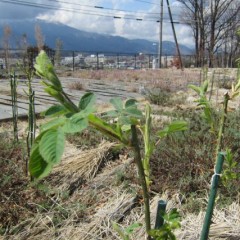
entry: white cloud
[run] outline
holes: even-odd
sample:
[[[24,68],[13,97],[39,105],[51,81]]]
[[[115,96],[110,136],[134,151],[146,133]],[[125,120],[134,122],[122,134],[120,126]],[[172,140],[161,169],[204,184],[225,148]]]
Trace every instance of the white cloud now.
[[[4,20],[5,21],[10,20],[14,20],[31,19],[36,18],[37,15],[44,13],[48,13],[48,12],[47,8],[40,8],[27,6],[28,4],[27,5],[12,3],[5,3],[1,2],[0,5],[0,20]],[[31,4],[35,5],[36,4],[41,4],[46,3],[45,1],[37,0],[31,3]],[[54,3],[54,7],[58,7],[58,3]]]
[[[94,32],[102,34],[107,34],[124,37],[132,39],[146,39],[154,42],[158,42],[159,36],[159,25],[156,21],[160,16],[151,14],[160,12],[160,5],[143,4],[139,10],[135,8],[141,3],[133,0],[109,0],[111,1],[103,0],[82,0],[81,2],[77,0],[72,0],[71,3],[63,3],[67,1],[57,2],[59,3],[54,5],[59,8],[59,10],[49,10],[45,9],[20,6],[16,6],[9,4],[0,3],[0,18],[12,18],[18,16],[19,19],[34,18],[55,22],[59,22],[78,29],[90,32]],[[191,35],[191,31],[187,26],[181,25],[175,25],[179,43],[190,45],[193,45],[193,41]],[[173,41],[173,35],[170,23],[167,17],[168,15],[166,4],[164,9],[163,40]],[[117,16],[125,17],[136,17],[148,20],[150,16],[156,16],[154,21],[140,21],[124,19],[113,19],[113,14]],[[123,9],[131,11],[135,11],[135,13],[106,10],[88,7],[91,6],[106,6],[115,9]],[[179,12],[179,7],[177,2],[173,1],[172,7],[173,15],[176,19]],[[46,4],[53,5],[55,2],[48,2],[39,0],[34,2],[34,4]],[[99,15],[109,15],[109,17],[97,16]],[[60,9],[68,9],[70,11],[64,11]]]

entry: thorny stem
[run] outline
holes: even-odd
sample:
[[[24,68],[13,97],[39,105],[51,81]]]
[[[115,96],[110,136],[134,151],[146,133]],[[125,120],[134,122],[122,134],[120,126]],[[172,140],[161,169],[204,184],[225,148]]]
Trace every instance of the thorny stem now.
[[[149,194],[145,177],[144,170],[141,158],[140,150],[139,145],[137,134],[136,126],[135,125],[131,125],[132,141],[132,145],[134,153],[134,160],[137,166],[138,170],[139,177],[141,186],[143,191],[144,204],[145,218],[146,231],[147,233],[151,230],[150,215],[150,207]],[[148,236],[148,240],[152,239],[150,238],[152,237]]]

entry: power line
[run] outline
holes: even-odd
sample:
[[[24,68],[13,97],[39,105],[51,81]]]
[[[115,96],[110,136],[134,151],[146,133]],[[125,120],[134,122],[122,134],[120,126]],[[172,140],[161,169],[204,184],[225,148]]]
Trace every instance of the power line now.
[[[116,18],[120,19],[137,20],[137,22],[140,18],[141,17],[127,16],[120,16],[120,14],[117,15],[119,16],[115,16],[114,14],[109,15],[98,13],[100,12],[86,10],[82,9],[71,8],[52,6],[54,5],[43,4],[39,4],[25,1],[7,0],[0,0],[0,2],[20,5],[31,7],[40,8],[51,10],[59,10],[69,12],[74,12],[80,14],[90,15],[97,16],[115,18],[116,20]],[[156,22],[156,20],[152,19],[140,19],[143,21],[147,21]]]
[[[94,5],[87,5],[76,3],[69,2],[60,0],[47,0],[47,1],[59,3],[63,3],[65,4],[78,6],[90,8],[99,9],[115,11],[126,12],[126,13],[143,14],[152,15],[156,15],[156,17],[159,17],[160,12],[148,12],[136,11],[136,10],[134,11],[122,9],[118,9],[114,8],[105,7],[97,5],[93,6]],[[171,14],[177,16],[180,14]],[[165,12],[164,14],[166,14]]]
[[[67,4],[76,5],[84,7],[94,8],[108,10],[117,11],[126,12],[138,14],[146,14],[159,15],[159,13],[153,12],[149,12],[135,11],[120,9],[111,8],[99,6],[87,5],[77,3],[73,3],[59,0],[48,0],[46,1],[61,3]]]
[[[0,2],[6,3],[31,7],[40,8],[51,10],[59,10],[68,12],[72,12],[80,14],[90,15],[95,16],[106,17],[115,19],[119,19],[132,20],[139,21],[156,22],[160,22],[157,17],[154,20],[153,16],[151,20],[151,18],[141,18],[142,17],[132,15],[128,16],[122,16],[119,14],[116,15],[112,13],[108,14],[109,15],[98,13],[100,12],[86,10],[82,9],[71,8],[61,7],[51,5],[47,4],[39,4],[26,1],[8,0],[0,0]],[[179,21],[174,21],[174,23],[181,24],[186,24]],[[169,23],[171,21],[164,21],[165,23]]]
[[[160,5],[159,3],[155,3],[143,0],[135,0],[135,1],[149,4],[161,6]]]

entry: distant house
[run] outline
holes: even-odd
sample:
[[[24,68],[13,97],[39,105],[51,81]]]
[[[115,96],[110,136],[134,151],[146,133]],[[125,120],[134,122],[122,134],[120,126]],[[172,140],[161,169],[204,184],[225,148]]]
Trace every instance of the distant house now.
[[[105,56],[104,54],[100,54],[96,55],[94,54],[92,54],[86,57],[85,58],[85,63],[90,66],[93,67],[95,67],[99,66],[98,67],[102,66],[105,62]]]
[[[172,62],[174,58],[174,56],[163,56],[162,55],[161,60],[162,67],[170,67],[172,66]],[[156,58],[153,58],[152,64],[152,68],[154,69],[158,68],[158,60],[160,59]]]
[[[73,59],[74,61],[74,65],[77,66],[84,67],[86,65],[84,56],[82,54],[78,54],[78,55],[73,58],[74,57],[66,57],[61,60],[61,65],[69,66],[73,64]]]
[[[4,69],[5,68],[5,64],[4,60],[0,58],[0,69]]]

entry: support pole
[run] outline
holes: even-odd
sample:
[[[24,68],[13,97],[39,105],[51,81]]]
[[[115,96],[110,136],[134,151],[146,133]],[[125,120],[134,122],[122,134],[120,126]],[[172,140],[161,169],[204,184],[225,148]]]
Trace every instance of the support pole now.
[[[173,22],[173,20],[171,10],[169,3],[169,0],[166,0],[167,2],[168,9],[170,20],[172,27],[174,38],[176,46],[177,52],[179,58],[180,68],[183,69],[183,66],[181,56],[179,47],[176,34],[175,29]]]
[[[211,220],[213,213],[216,195],[217,193],[217,189],[220,176],[222,169],[224,158],[224,153],[220,152],[218,155],[217,164],[216,162],[215,172],[212,178],[211,188],[209,196],[208,204],[204,220],[203,228],[202,229],[201,236],[200,240],[207,240],[208,238],[211,222]]]
[[[138,60],[136,59],[137,57],[135,53],[134,58],[134,69],[136,69],[137,65],[136,61]]]
[[[163,0],[161,0],[161,4],[160,17],[159,33],[159,39],[158,54],[158,68],[161,68],[162,51],[162,35],[163,19]]]
[[[72,71],[74,71],[75,65],[75,54],[73,50],[72,55]]]
[[[99,55],[100,54],[96,53],[97,59],[97,70],[99,70]]]
[[[163,217],[165,213],[166,209],[166,207],[167,203],[165,201],[161,200],[159,201],[158,202],[157,212],[156,216],[155,227],[153,228],[158,229],[164,224],[164,219]]]

